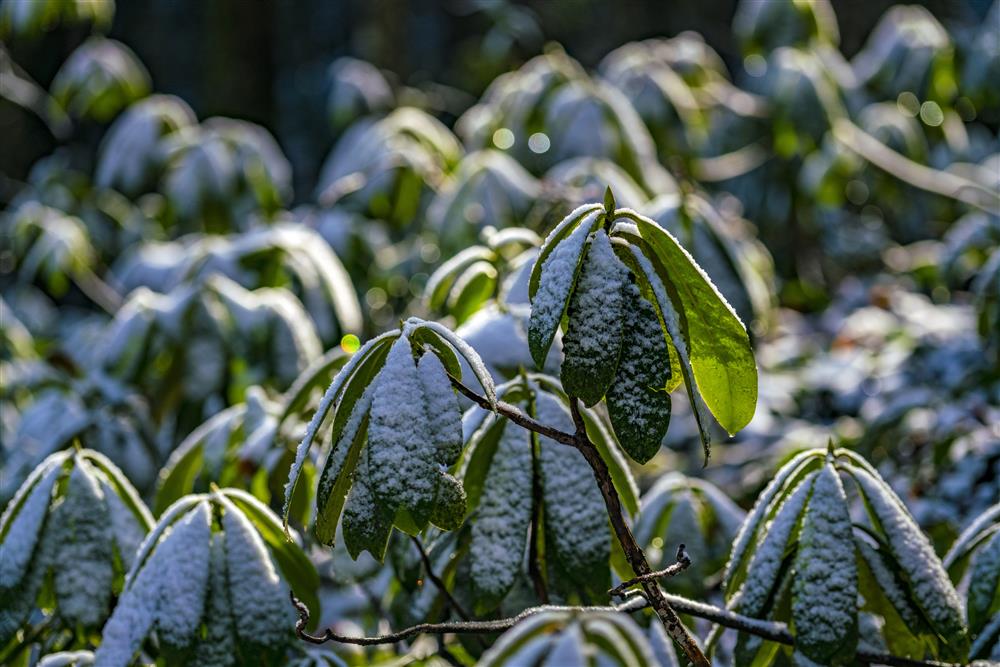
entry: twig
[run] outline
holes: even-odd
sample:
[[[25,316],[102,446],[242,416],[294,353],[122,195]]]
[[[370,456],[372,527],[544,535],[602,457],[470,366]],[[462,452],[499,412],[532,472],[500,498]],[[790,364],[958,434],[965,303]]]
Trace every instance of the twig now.
[[[503,632],[525,619],[538,613],[551,612],[583,613],[592,612],[609,612],[632,613],[648,608],[649,604],[642,591],[628,591],[629,599],[618,606],[564,606],[546,605],[530,608],[513,617],[487,621],[452,622],[448,623],[424,623],[383,635],[361,637],[340,635],[326,628],[321,635],[310,635],[305,630],[310,617],[309,608],[291,593],[291,601],[298,611],[299,619],[295,626],[297,636],[310,643],[321,644],[328,641],[365,646],[396,643],[418,634],[482,634]],[[794,646],[794,637],[784,623],[752,618],[677,595],[664,593],[666,600],[679,612],[707,620],[728,628],[744,632],[785,645]],[[906,658],[861,650],[855,654],[860,663],[888,665],[892,667],[962,667],[959,664]]]
[[[591,612],[619,612],[628,613],[638,611],[649,605],[644,599],[638,598],[618,606],[560,606],[546,605],[530,608],[513,617],[484,621],[463,621],[436,623],[421,623],[398,631],[376,636],[348,636],[339,634],[328,628],[319,635],[310,634],[305,630],[310,617],[310,611],[306,605],[290,593],[291,600],[298,612],[299,618],[295,626],[296,634],[300,639],[315,644],[322,644],[328,641],[363,646],[367,646],[397,643],[418,634],[490,634],[504,632],[523,620],[539,613],[552,612],[584,613]]]
[[[630,566],[637,577],[649,575],[652,571],[626,520],[621,501],[608,468],[595,445],[590,441],[580,410],[578,400],[572,396],[570,400],[570,407],[576,431],[573,435],[537,422],[516,407],[504,402],[497,402],[494,407],[488,400],[452,377],[451,381],[458,391],[483,408],[494,411],[518,425],[578,450],[590,465],[605,503],[610,522]],[[663,624],[668,635],[679,645],[690,662],[698,667],[710,667],[710,663],[694,637],[683,624],[664,596],[656,581],[647,579],[641,582],[645,596]]]
[[[411,540],[418,550],[427,577],[438,590],[442,593],[450,607],[464,620],[468,621],[472,618],[463,608],[448,590],[444,583],[435,573],[429,557],[420,539],[415,536],[410,536]]]
[[[625,590],[636,584],[665,577],[671,577],[675,576],[690,566],[691,560],[686,552],[684,544],[680,544],[677,551],[676,558],[676,562],[661,570],[652,572],[648,574],[635,577],[623,582],[607,592],[610,597],[618,597],[623,596]]]

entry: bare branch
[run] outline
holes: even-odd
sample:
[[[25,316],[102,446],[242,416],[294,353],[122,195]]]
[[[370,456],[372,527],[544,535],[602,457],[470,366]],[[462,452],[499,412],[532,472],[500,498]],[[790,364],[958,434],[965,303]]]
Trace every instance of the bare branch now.
[[[506,631],[528,617],[545,612],[567,612],[571,613],[608,612],[632,613],[648,608],[649,603],[642,591],[628,591],[629,600],[617,606],[564,606],[546,605],[530,608],[514,617],[485,621],[418,624],[395,632],[368,637],[344,636],[327,629],[320,635],[310,635],[304,630],[311,616],[307,606],[291,594],[291,600],[300,615],[296,625],[296,634],[305,641],[319,645],[328,641],[365,646],[396,643],[420,634],[492,634]],[[794,637],[784,623],[753,618],[677,595],[663,593],[666,599],[674,609],[682,613],[704,619],[725,627],[744,632],[785,645],[794,646]],[[894,667],[962,667],[958,664],[928,660],[919,660],[858,650],[856,657],[860,663],[887,665]]]
[[[468,621],[472,618],[463,608],[448,590],[444,583],[435,573],[429,557],[420,539],[415,536],[410,536],[411,540],[418,550],[427,577],[436,588],[442,593],[450,607],[464,620]]]
[[[680,544],[676,556],[676,562],[661,570],[652,572],[648,574],[635,577],[624,582],[613,588],[608,591],[609,596],[614,597],[618,597],[623,596],[625,590],[636,584],[665,577],[671,577],[675,576],[690,566],[691,560],[686,552],[684,544]]]
[[[309,634],[305,629],[310,617],[310,611],[306,605],[290,592],[290,598],[298,613],[299,617],[295,627],[296,635],[302,640],[315,644],[322,644],[328,641],[363,646],[393,644],[419,634],[491,634],[504,632],[523,620],[539,613],[554,612],[584,613],[591,612],[616,612],[631,613],[645,608],[648,604],[643,598],[637,598],[619,606],[602,607],[598,606],[560,606],[546,605],[530,608],[513,617],[487,621],[469,621],[434,623],[423,623],[408,627],[402,630],[381,635],[360,637],[342,635],[330,629],[324,629],[321,635]]]

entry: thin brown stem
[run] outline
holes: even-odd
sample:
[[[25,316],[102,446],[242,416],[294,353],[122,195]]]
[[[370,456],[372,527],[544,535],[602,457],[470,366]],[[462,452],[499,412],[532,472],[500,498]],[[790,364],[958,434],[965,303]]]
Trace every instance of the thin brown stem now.
[[[638,576],[623,582],[617,586],[608,591],[609,597],[615,597],[622,596],[627,589],[636,584],[646,581],[675,576],[690,566],[691,560],[686,552],[684,544],[680,544],[677,551],[676,562],[664,569],[652,572],[648,575]]]
[[[641,584],[645,596],[663,624],[668,635],[679,645],[690,662],[698,667],[710,667],[710,663],[694,637],[683,624],[675,611],[671,608],[657,582],[649,577],[652,571],[627,522],[622,504],[608,468],[595,445],[590,441],[580,409],[578,400],[572,396],[570,400],[570,407],[576,432],[572,435],[538,422],[513,405],[499,401],[494,406],[484,397],[464,385],[458,379],[450,378],[458,391],[484,409],[491,410],[522,427],[578,450],[590,465],[605,503],[610,522],[630,566],[637,577],[645,577]]]
[[[492,634],[506,631],[528,617],[545,612],[587,613],[591,612],[610,613],[633,613],[650,607],[642,591],[634,591],[627,601],[617,606],[560,606],[548,605],[530,608],[513,617],[487,621],[436,623],[423,623],[383,635],[369,636],[345,636],[328,629],[317,635],[307,633],[305,629],[311,616],[308,607],[291,594],[291,600],[298,612],[299,618],[295,626],[297,636],[308,643],[321,644],[329,641],[364,646],[394,644],[420,634]],[[707,620],[728,628],[744,632],[785,645],[794,646],[794,637],[784,623],[746,617],[731,611],[676,595],[664,593],[666,600],[679,612]],[[892,667],[962,667],[955,663],[911,659],[859,650],[856,655],[859,663],[888,665]]]
[[[432,563],[420,539],[415,536],[411,536],[411,540],[416,547],[419,553],[427,577],[431,582],[442,594],[450,607],[455,611],[458,616],[467,621],[471,620],[471,615],[467,613],[459,602],[454,598],[438,575],[434,572]]]

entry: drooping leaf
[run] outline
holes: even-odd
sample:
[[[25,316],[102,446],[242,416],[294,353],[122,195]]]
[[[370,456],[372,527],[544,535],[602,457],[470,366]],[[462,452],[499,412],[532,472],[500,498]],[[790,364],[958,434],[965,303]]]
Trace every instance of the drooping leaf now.
[[[657,453],[669,425],[671,400],[666,388],[671,376],[668,349],[654,309],[648,301],[642,298],[638,287],[632,282],[625,286],[624,323],[621,355],[615,377],[606,397],[609,416],[619,442],[632,459],[643,464]]]
[[[548,245],[544,245],[534,267],[540,267],[538,287],[531,295],[531,313],[528,326],[528,341],[532,357],[538,368],[543,368],[550,347],[566,310],[581,267],[586,243],[591,232],[601,218],[600,209],[595,209],[585,215],[566,237],[562,239],[546,254]],[[560,232],[559,226],[550,237]]]
[[[561,378],[564,390],[570,395],[579,397],[586,406],[593,406],[603,397],[615,376],[622,344],[623,310],[623,289],[627,274],[626,269],[615,256],[606,233],[602,230],[598,230],[586,251],[576,286],[569,300],[568,311],[569,324],[563,340],[564,359],[561,369]]]
[[[820,664],[849,664],[854,661],[857,641],[857,610],[858,580],[855,560],[853,532],[845,494],[837,473],[832,464],[827,462],[815,479],[811,496],[804,515],[795,562],[792,610],[795,623],[796,649]]]

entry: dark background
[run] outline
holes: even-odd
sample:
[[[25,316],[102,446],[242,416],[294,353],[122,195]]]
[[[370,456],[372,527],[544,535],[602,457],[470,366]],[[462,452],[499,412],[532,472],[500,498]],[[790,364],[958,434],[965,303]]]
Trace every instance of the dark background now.
[[[520,36],[505,57],[486,63],[480,54],[484,36],[505,18],[504,4],[478,0],[119,0],[110,35],[131,47],[151,72],[155,92],[177,94],[189,103],[201,118],[220,114],[259,122],[271,130],[294,165],[297,199],[308,195],[320,163],[334,140],[326,118],[326,70],[333,59],[346,55],[364,58],[392,74],[397,83],[416,88],[415,95],[448,121],[476,99],[492,78],[541,51],[546,43],[556,41],[587,66],[593,66],[610,50],[628,41],[692,30],[700,32],[732,67],[740,61],[730,31],[737,0],[702,0],[678,2],[663,0],[553,0],[515,3],[533,13],[536,30]],[[39,121],[20,109],[0,99],[0,171],[9,178],[22,181],[34,160],[54,150],[53,141]],[[62,61],[86,35],[58,31],[33,44],[7,44],[16,62],[43,85],[48,85]],[[892,0],[833,0],[845,55],[853,55]],[[927,0],[923,2],[943,23],[973,21],[985,14],[991,0]]]

